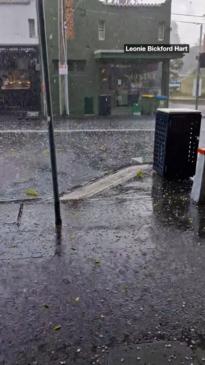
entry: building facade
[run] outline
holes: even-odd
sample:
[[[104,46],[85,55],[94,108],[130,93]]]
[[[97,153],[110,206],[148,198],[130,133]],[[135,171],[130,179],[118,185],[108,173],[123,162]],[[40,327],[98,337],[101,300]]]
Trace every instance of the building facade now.
[[[37,28],[37,23],[36,0],[0,0],[0,109],[9,110],[31,110],[40,111],[41,106],[40,87],[41,81],[39,55],[39,44]]]
[[[124,54],[124,44],[165,44],[170,43],[171,0],[158,1],[156,5],[152,2],[128,1],[116,1],[82,0],[78,1],[72,0],[64,0],[69,10],[69,17],[66,27],[67,40],[66,44],[68,71],[68,94],[70,115],[94,115],[114,113],[126,106],[131,107],[143,93],[169,95],[169,60],[176,55],[142,54]],[[59,73],[59,64],[62,63],[59,46],[60,33],[59,28],[59,8],[57,0],[46,0],[47,25],[50,63],[52,88],[54,104],[54,110],[56,114],[66,110],[65,105],[60,111],[60,104],[66,95],[62,92],[61,77]]]
[[[129,1],[116,0],[112,1],[88,0],[45,0],[46,26],[48,43],[50,76],[53,102],[53,108],[55,115],[69,114],[73,116],[92,115],[119,114],[124,107],[130,110],[133,104],[137,102],[142,94],[160,94],[168,96],[169,92],[169,64],[171,55],[163,56],[159,54],[148,55],[144,54],[124,54],[124,44],[166,44],[170,42],[171,0],[165,0],[149,3],[149,0],[141,2],[137,0]],[[42,105],[41,96],[41,83],[40,60],[36,5],[36,0],[0,0],[0,108],[13,109],[40,110]]]

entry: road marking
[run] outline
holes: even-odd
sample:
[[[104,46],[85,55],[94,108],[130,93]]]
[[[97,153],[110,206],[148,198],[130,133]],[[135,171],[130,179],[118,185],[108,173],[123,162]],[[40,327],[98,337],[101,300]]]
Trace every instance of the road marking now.
[[[80,200],[84,199],[89,198],[101,192],[106,190],[117,186],[135,177],[137,172],[138,171],[142,170],[143,171],[149,171],[153,168],[149,165],[140,165],[136,166],[132,166],[122,169],[119,171],[115,173],[105,177],[101,178],[97,181],[93,183],[88,184],[80,188],[78,188],[72,192],[67,194],[65,194],[61,197],[61,201],[63,202]]]
[[[71,129],[73,130],[65,129],[55,129],[54,132],[57,133],[61,134],[66,133],[103,133],[124,132],[122,133],[129,132],[127,133],[134,132],[152,132],[156,129],[152,128],[142,128],[138,129]],[[48,133],[48,130],[43,130],[45,129],[40,130],[34,129],[20,129],[14,130],[16,129],[10,129],[12,130],[6,129],[8,130],[0,130],[0,134],[26,134],[26,133],[30,134],[34,133],[39,134],[44,134]]]

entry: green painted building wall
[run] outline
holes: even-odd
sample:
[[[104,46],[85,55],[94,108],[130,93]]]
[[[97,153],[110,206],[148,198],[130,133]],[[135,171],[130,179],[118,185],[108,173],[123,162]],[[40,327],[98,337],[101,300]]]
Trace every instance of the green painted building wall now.
[[[98,74],[99,62],[95,61],[94,52],[97,50],[116,50],[123,49],[125,43],[159,43],[158,38],[158,32],[159,24],[165,23],[165,40],[161,43],[169,43],[170,35],[171,0],[167,0],[163,5],[157,6],[120,7],[120,6],[105,5],[97,0],[74,0],[74,16],[75,38],[68,41],[68,63],[70,67],[69,72],[69,94],[70,114],[75,116],[84,114],[85,102],[85,98],[93,97],[93,110],[94,114],[98,114],[98,106],[99,84]],[[47,28],[52,88],[55,114],[59,114],[58,69],[54,67],[55,60],[58,60],[58,17],[57,0],[46,0]],[[102,19],[105,23],[105,40],[101,42],[98,38],[98,21]],[[76,65],[85,60],[84,69],[79,69]]]

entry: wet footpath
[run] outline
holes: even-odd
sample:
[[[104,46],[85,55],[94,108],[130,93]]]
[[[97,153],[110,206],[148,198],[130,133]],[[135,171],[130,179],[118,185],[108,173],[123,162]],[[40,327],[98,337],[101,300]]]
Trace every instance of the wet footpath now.
[[[196,365],[205,364],[205,209],[196,207],[190,200],[191,181],[168,182],[156,175],[150,167],[149,171],[137,173],[135,177],[125,183],[85,200],[62,203],[63,226],[61,233],[55,230],[52,200],[44,199],[28,202],[5,203],[0,205],[0,262],[1,266],[0,283],[0,365],[75,365],[101,364],[106,365],[152,365],[179,364]]]

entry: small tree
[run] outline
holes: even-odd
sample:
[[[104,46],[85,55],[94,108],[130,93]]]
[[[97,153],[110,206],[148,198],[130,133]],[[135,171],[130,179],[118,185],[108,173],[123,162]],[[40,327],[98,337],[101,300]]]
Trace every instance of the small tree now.
[[[171,80],[175,80],[179,79],[181,68],[182,70],[183,64],[183,60],[181,59],[175,59],[170,61],[170,78]],[[176,22],[173,21],[171,27],[171,43],[174,44],[179,44],[180,42],[180,38],[178,30],[178,26]]]
[[[171,60],[170,65],[170,79],[172,80],[176,80],[180,78],[180,72],[183,66],[183,60],[181,59],[174,59],[176,60]]]

